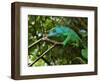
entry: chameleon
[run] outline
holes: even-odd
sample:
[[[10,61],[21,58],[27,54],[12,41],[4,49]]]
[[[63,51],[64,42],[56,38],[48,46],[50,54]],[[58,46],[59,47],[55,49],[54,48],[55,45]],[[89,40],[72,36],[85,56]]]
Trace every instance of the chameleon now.
[[[69,27],[60,25],[58,25],[48,31],[48,36],[46,36],[50,39],[54,40],[58,42],[62,42],[63,47],[64,46],[68,46],[67,45],[71,44],[77,47],[79,47],[80,44],[78,44],[82,41],[81,40],[77,33]]]

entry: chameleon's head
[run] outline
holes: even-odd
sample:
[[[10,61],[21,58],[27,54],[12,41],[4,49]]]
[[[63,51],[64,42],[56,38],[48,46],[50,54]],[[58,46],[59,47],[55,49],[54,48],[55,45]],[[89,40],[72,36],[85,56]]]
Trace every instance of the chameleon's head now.
[[[59,33],[60,34],[62,31],[59,27],[60,26],[57,26],[48,31],[48,38],[53,37],[57,37]]]
[[[62,30],[61,26],[57,26],[53,28],[48,31],[47,37],[52,40],[54,40],[58,42],[62,42],[66,39],[65,38],[63,35],[63,28]]]
[[[53,37],[57,35],[56,30],[54,27],[53,29],[49,30],[48,33],[48,37]]]

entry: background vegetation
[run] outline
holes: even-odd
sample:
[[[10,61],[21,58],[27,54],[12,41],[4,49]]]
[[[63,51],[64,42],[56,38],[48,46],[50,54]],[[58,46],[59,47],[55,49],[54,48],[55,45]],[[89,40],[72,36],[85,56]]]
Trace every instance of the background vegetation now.
[[[43,37],[43,33],[44,34],[50,30],[50,29],[55,27],[57,25],[62,25],[67,26],[74,30],[79,36],[82,40],[82,43],[85,47],[85,49],[81,49],[81,48],[74,47],[70,45],[67,47],[65,47],[65,48],[60,45],[57,46],[52,49],[42,57],[35,63],[31,66],[41,66],[56,65],[60,65],[77,64],[86,64],[88,62],[87,58],[88,60],[87,47],[88,47],[87,44],[87,36],[88,38],[87,31],[88,33],[87,24],[88,20],[87,18],[77,17],[69,17],[53,16],[42,16],[28,15],[28,45],[30,45],[37,41],[38,40]],[[41,41],[39,42],[30,48],[28,48],[28,63],[29,65],[36,59],[44,52],[52,46],[52,45],[54,45],[49,42],[43,41]]]

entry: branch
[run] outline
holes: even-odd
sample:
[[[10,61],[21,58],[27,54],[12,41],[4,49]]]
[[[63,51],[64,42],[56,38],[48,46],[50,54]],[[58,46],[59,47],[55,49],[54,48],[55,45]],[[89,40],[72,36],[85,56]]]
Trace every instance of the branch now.
[[[50,63],[46,58],[42,57],[41,58],[42,60],[49,65],[52,65]],[[38,57],[41,55],[36,55]],[[30,65],[30,64],[29,63],[29,65]]]
[[[33,43],[28,46],[28,48],[30,48],[42,40],[42,38]]]
[[[63,43],[62,42],[58,42],[54,40],[52,40],[46,37],[44,37],[43,40],[46,41],[50,42],[57,45],[63,45]]]
[[[51,65],[49,61],[48,61],[43,57],[41,57],[42,60],[49,65]]]
[[[63,45],[63,43],[62,42],[58,42],[54,40],[52,40],[46,37],[44,37],[40,39],[33,43],[28,46],[28,48],[30,48],[36,44],[41,41],[47,41],[57,45]]]
[[[35,60],[33,61],[34,62],[29,65],[30,67],[34,64],[41,58],[49,51],[53,48],[54,48],[56,44],[55,44],[48,49]]]

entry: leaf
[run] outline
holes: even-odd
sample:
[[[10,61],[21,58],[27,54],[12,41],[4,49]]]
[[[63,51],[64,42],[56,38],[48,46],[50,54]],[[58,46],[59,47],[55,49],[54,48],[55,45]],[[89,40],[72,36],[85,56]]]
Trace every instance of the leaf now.
[[[81,53],[84,58],[87,59],[88,57],[88,53],[86,52],[88,52],[87,48],[83,49],[82,49]]]

